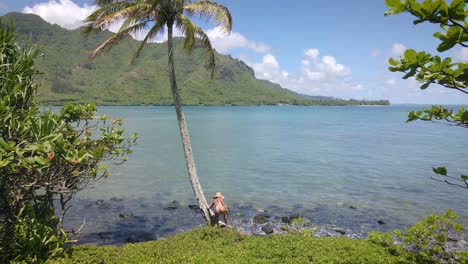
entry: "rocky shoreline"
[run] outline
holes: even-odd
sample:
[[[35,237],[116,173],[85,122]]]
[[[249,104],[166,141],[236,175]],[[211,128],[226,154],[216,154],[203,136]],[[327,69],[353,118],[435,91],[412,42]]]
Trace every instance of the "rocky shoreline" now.
[[[76,199],[73,204],[73,208],[66,217],[66,229],[75,229],[86,219],[86,225],[76,238],[79,244],[120,245],[127,243],[140,242],[165,238],[181,232],[206,225],[202,218],[197,205],[178,201],[145,203],[138,199],[111,198],[107,200]],[[253,235],[283,234],[293,232],[307,232],[311,235],[322,237],[341,236],[358,239],[365,238],[370,231],[391,231],[395,229],[403,229],[408,226],[400,219],[377,210],[361,209],[355,205],[316,205],[312,208],[306,208],[300,205],[287,209],[276,206],[261,210],[248,205],[232,204],[230,207],[229,224],[242,233]],[[466,233],[451,236],[451,248],[468,250],[468,237]]]

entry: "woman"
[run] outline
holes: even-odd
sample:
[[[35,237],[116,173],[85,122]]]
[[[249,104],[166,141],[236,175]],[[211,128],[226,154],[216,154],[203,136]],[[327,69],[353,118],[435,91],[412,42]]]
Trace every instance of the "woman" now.
[[[211,207],[210,205],[210,209],[214,207],[215,207],[215,221],[214,226],[215,224],[218,228],[219,226],[219,215],[222,214],[224,215],[224,220],[227,227],[227,214],[229,214],[229,211],[224,203],[224,196],[222,196],[221,192],[217,192],[213,198],[213,201]]]

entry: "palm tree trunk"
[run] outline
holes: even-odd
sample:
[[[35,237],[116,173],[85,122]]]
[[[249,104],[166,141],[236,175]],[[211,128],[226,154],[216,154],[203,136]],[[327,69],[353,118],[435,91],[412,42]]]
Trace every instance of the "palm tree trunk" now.
[[[207,223],[211,223],[211,217],[208,204],[205,197],[198,178],[194,159],[188,131],[182,109],[181,101],[176,81],[174,65],[174,52],[172,40],[173,32],[173,23],[167,23],[168,31],[168,64],[170,84],[172,93],[180,131],[184,153],[189,176],[194,194],[198,204]]]

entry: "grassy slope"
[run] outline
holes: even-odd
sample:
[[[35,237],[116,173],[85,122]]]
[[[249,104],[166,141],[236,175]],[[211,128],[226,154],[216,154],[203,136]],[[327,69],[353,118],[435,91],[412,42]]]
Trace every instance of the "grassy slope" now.
[[[143,51],[140,57],[133,65],[129,65],[129,60],[140,43],[129,38],[112,50],[105,56],[101,56],[91,62],[86,61],[87,55],[112,34],[108,32],[100,32],[87,38],[78,30],[67,30],[55,25],[51,25],[35,15],[15,13],[5,15],[6,19],[13,19],[20,35],[20,41],[25,44],[37,44],[42,47],[44,58],[39,60],[37,64],[40,70],[44,72],[44,83],[39,88],[39,99],[46,104],[61,104],[68,101],[75,102],[86,102],[93,101],[98,104],[111,105],[137,105],[154,104],[163,105],[172,104],[167,71],[167,45],[154,43],[147,46]],[[235,105],[284,104],[348,104],[344,102],[307,99],[271,83],[256,79],[253,70],[242,62],[229,56],[217,54],[217,70],[214,80],[210,80],[210,73],[204,66],[203,52],[197,49],[190,57],[182,48],[182,39],[176,39],[175,63],[178,83],[181,91],[184,104],[197,105],[218,105],[231,104]]]
[[[233,230],[212,228],[202,228],[197,230],[182,233],[164,240],[133,244],[128,244],[122,247],[110,246],[80,246],[74,247],[71,253],[66,258],[48,261],[51,263],[311,263],[414,263],[415,255],[407,254],[403,256],[393,255],[385,248],[371,243],[365,240],[358,240],[341,237],[327,238],[308,237],[296,235],[274,235],[265,237],[246,235],[242,235]]]

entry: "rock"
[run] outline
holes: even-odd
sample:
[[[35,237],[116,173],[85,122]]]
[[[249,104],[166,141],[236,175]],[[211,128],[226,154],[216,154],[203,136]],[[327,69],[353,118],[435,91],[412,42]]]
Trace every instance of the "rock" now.
[[[255,224],[262,224],[267,223],[269,218],[270,218],[270,215],[263,213],[264,214],[259,214],[254,217],[253,220]]]
[[[96,203],[97,204],[99,205],[100,204],[104,202],[104,200],[100,199],[101,200],[97,200]]]
[[[281,217],[282,224],[283,223],[290,224],[291,222],[290,218],[286,216],[287,217]]]
[[[343,229],[339,228],[333,228],[333,230],[337,233],[342,234],[340,235],[345,235],[346,233],[347,232]]]
[[[133,243],[150,241],[155,239],[154,235],[153,235],[149,233],[138,233],[136,234],[132,234],[128,236],[125,240],[126,243]]]
[[[289,217],[290,221],[292,221],[296,219],[302,218],[304,217],[300,214],[296,213],[295,214],[291,214]]]
[[[129,218],[135,216],[131,213],[125,212],[124,213],[120,213],[119,216],[121,218]]]
[[[272,225],[270,224],[268,224],[264,226],[260,229],[266,234],[269,234],[274,233],[274,230]]]
[[[454,237],[447,237],[447,241],[450,242],[458,242],[458,239]]]
[[[116,202],[120,202],[124,200],[121,198],[114,197],[110,199],[111,201]]]
[[[349,208],[352,209],[357,209],[357,207],[352,205],[350,205]]]
[[[197,205],[188,205],[189,208],[195,210],[197,210],[201,208]]]
[[[178,208],[180,205],[181,204],[177,201],[175,200],[171,202],[170,205],[170,206],[163,208],[166,210],[173,210],[178,209]]]
[[[376,222],[380,225],[382,225],[386,224],[386,222],[380,219]]]

